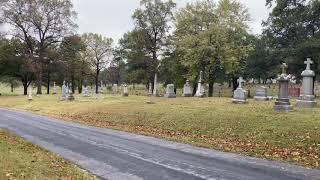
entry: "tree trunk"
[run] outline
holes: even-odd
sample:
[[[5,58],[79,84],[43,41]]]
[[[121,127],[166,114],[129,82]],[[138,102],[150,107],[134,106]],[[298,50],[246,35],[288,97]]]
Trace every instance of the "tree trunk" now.
[[[234,92],[238,87],[238,85],[237,78],[233,76],[232,78],[233,90]]]
[[[50,72],[48,69],[48,75],[47,79],[48,77],[47,82],[47,93],[49,96],[50,92]]]
[[[78,80],[78,91],[80,95],[82,92],[83,80],[81,79],[82,80]]]
[[[198,82],[197,81],[198,77],[196,77],[194,81],[195,83],[193,85],[193,95],[195,95],[197,90]]]
[[[42,71],[40,71],[37,78],[38,83],[37,86],[37,94],[42,94]]]
[[[71,77],[72,88],[71,86],[72,92],[74,95],[75,91],[75,78],[73,74]]]
[[[15,85],[11,84],[11,93],[15,92],[14,91],[14,86]]]
[[[28,93],[28,83],[25,83],[24,81],[23,85],[24,91],[24,95],[27,95]]]
[[[99,85],[98,87],[99,83],[99,71],[97,71],[96,74],[95,80],[96,90],[96,94],[100,93],[99,92]]]
[[[209,97],[213,97],[213,93],[214,81],[210,81],[209,84],[209,91],[208,95]]]

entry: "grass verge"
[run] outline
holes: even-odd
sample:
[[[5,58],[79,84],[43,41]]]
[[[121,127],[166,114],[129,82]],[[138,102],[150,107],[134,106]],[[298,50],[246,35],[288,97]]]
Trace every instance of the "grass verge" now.
[[[102,96],[98,99],[86,98],[80,96],[76,96],[76,101],[72,102],[59,102],[59,96],[47,96],[35,97],[33,102],[27,102],[26,97],[1,97],[0,106],[13,109],[28,111],[94,126],[116,129],[135,133],[163,138],[175,141],[229,152],[233,152],[245,155],[267,159],[288,162],[312,168],[319,168],[320,161],[319,157],[320,153],[320,108],[310,109],[296,109],[291,113],[277,113],[272,110],[274,102],[258,102],[250,101],[250,103],[245,105],[235,105],[231,103],[229,98],[207,98],[203,99],[193,98],[179,98],[173,99],[155,98],[155,104],[147,104],[148,98],[139,96],[131,96],[127,98],[116,96]],[[294,105],[296,101],[292,101]]]
[[[95,177],[82,170],[76,166],[51,153],[29,143],[28,143],[12,134],[2,130],[0,130],[0,179],[63,179],[67,180],[90,179],[95,179]]]

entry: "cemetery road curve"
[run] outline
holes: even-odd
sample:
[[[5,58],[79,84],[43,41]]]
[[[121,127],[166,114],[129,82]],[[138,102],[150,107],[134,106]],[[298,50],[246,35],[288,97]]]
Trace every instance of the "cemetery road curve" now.
[[[117,179],[121,180],[140,179],[156,180],[169,179],[179,179],[183,180],[200,179],[243,180],[308,180],[320,180],[320,170],[309,170],[301,167],[253,158],[244,157],[239,155],[211,150],[167,141],[113,130],[90,127],[83,125],[58,120],[29,113],[0,109],[0,129],[6,129],[31,142],[57,154],[71,161],[101,178],[102,179]]]

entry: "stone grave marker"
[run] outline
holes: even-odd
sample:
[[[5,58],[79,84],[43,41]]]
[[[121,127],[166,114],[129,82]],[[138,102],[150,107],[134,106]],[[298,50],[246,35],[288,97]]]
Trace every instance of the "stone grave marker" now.
[[[311,71],[311,64],[313,64],[313,61],[309,58],[304,62],[306,65],[307,66],[305,71],[302,72],[303,82],[302,86],[303,92],[299,99],[297,101],[297,106],[300,108],[311,108],[315,107],[317,103],[316,103],[315,99],[314,90],[314,81],[315,73],[312,69]]]
[[[281,67],[282,69],[282,73],[277,80],[279,84],[279,93],[274,106],[274,110],[280,112],[289,112],[293,110],[293,106],[290,103],[288,88],[290,79],[286,72],[288,67],[286,63],[283,63]]]
[[[192,97],[192,93],[191,88],[189,82],[189,80],[187,80],[185,86],[184,84],[183,92],[183,96],[186,97]]]
[[[197,90],[195,96],[196,97],[202,98],[205,97],[205,92],[202,79],[203,77],[203,71],[200,71],[200,77],[198,83]]]
[[[57,95],[57,89],[56,82],[54,82],[53,91],[54,96],[56,93]]]
[[[234,92],[233,98],[232,101],[234,104],[244,104],[248,103],[247,98],[247,91],[242,88],[242,84],[244,81],[242,77],[241,76],[238,80],[239,86]]]
[[[168,84],[166,90],[166,92],[165,97],[168,98],[176,98],[176,95],[174,91],[174,85],[172,84]]]
[[[62,90],[62,94],[60,100],[62,101],[66,101],[67,99],[67,90],[68,92],[67,88],[66,83],[67,82],[63,81]]]
[[[123,86],[123,92],[122,96],[127,97],[129,96],[128,87],[125,83]]]
[[[258,101],[268,101],[269,99],[267,95],[267,88],[263,86],[261,86],[257,88],[256,91],[256,95],[254,97],[255,100]]]
[[[32,101],[33,99],[33,95],[32,97],[33,93],[33,88],[30,84],[28,96],[28,101]]]

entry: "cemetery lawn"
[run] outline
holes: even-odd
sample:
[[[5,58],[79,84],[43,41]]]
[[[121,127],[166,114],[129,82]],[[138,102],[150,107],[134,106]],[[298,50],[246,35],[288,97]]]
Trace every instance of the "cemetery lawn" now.
[[[0,130],[0,179],[71,179],[95,179],[95,178],[79,168],[53,154],[42,149],[29,143],[28,143],[12,134],[2,130]]]
[[[34,102],[28,102],[26,97],[22,96],[0,97],[0,107],[26,111],[58,118],[94,126],[115,129],[134,133],[162,138],[170,140],[228,152],[234,152],[244,155],[279,161],[288,162],[312,168],[320,168],[320,108],[310,109],[299,109],[295,108],[294,112],[288,113],[277,113],[272,110],[274,102],[256,102],[252,100],[246,105],[233,105],[230,98],[207,98],[203,99],[193,98],[178,98],[174,99],[154,98],[155,104],[147,104],[150,98],[139,96],[131,96],[126,98],[119,96],[102,96],[98,99],[86,98],[78,95],[75,102],[60,102],[58,96],[48,96],[44,95],[40,97],[34,97]],[[294,105],[297,103],[292,101]]]

